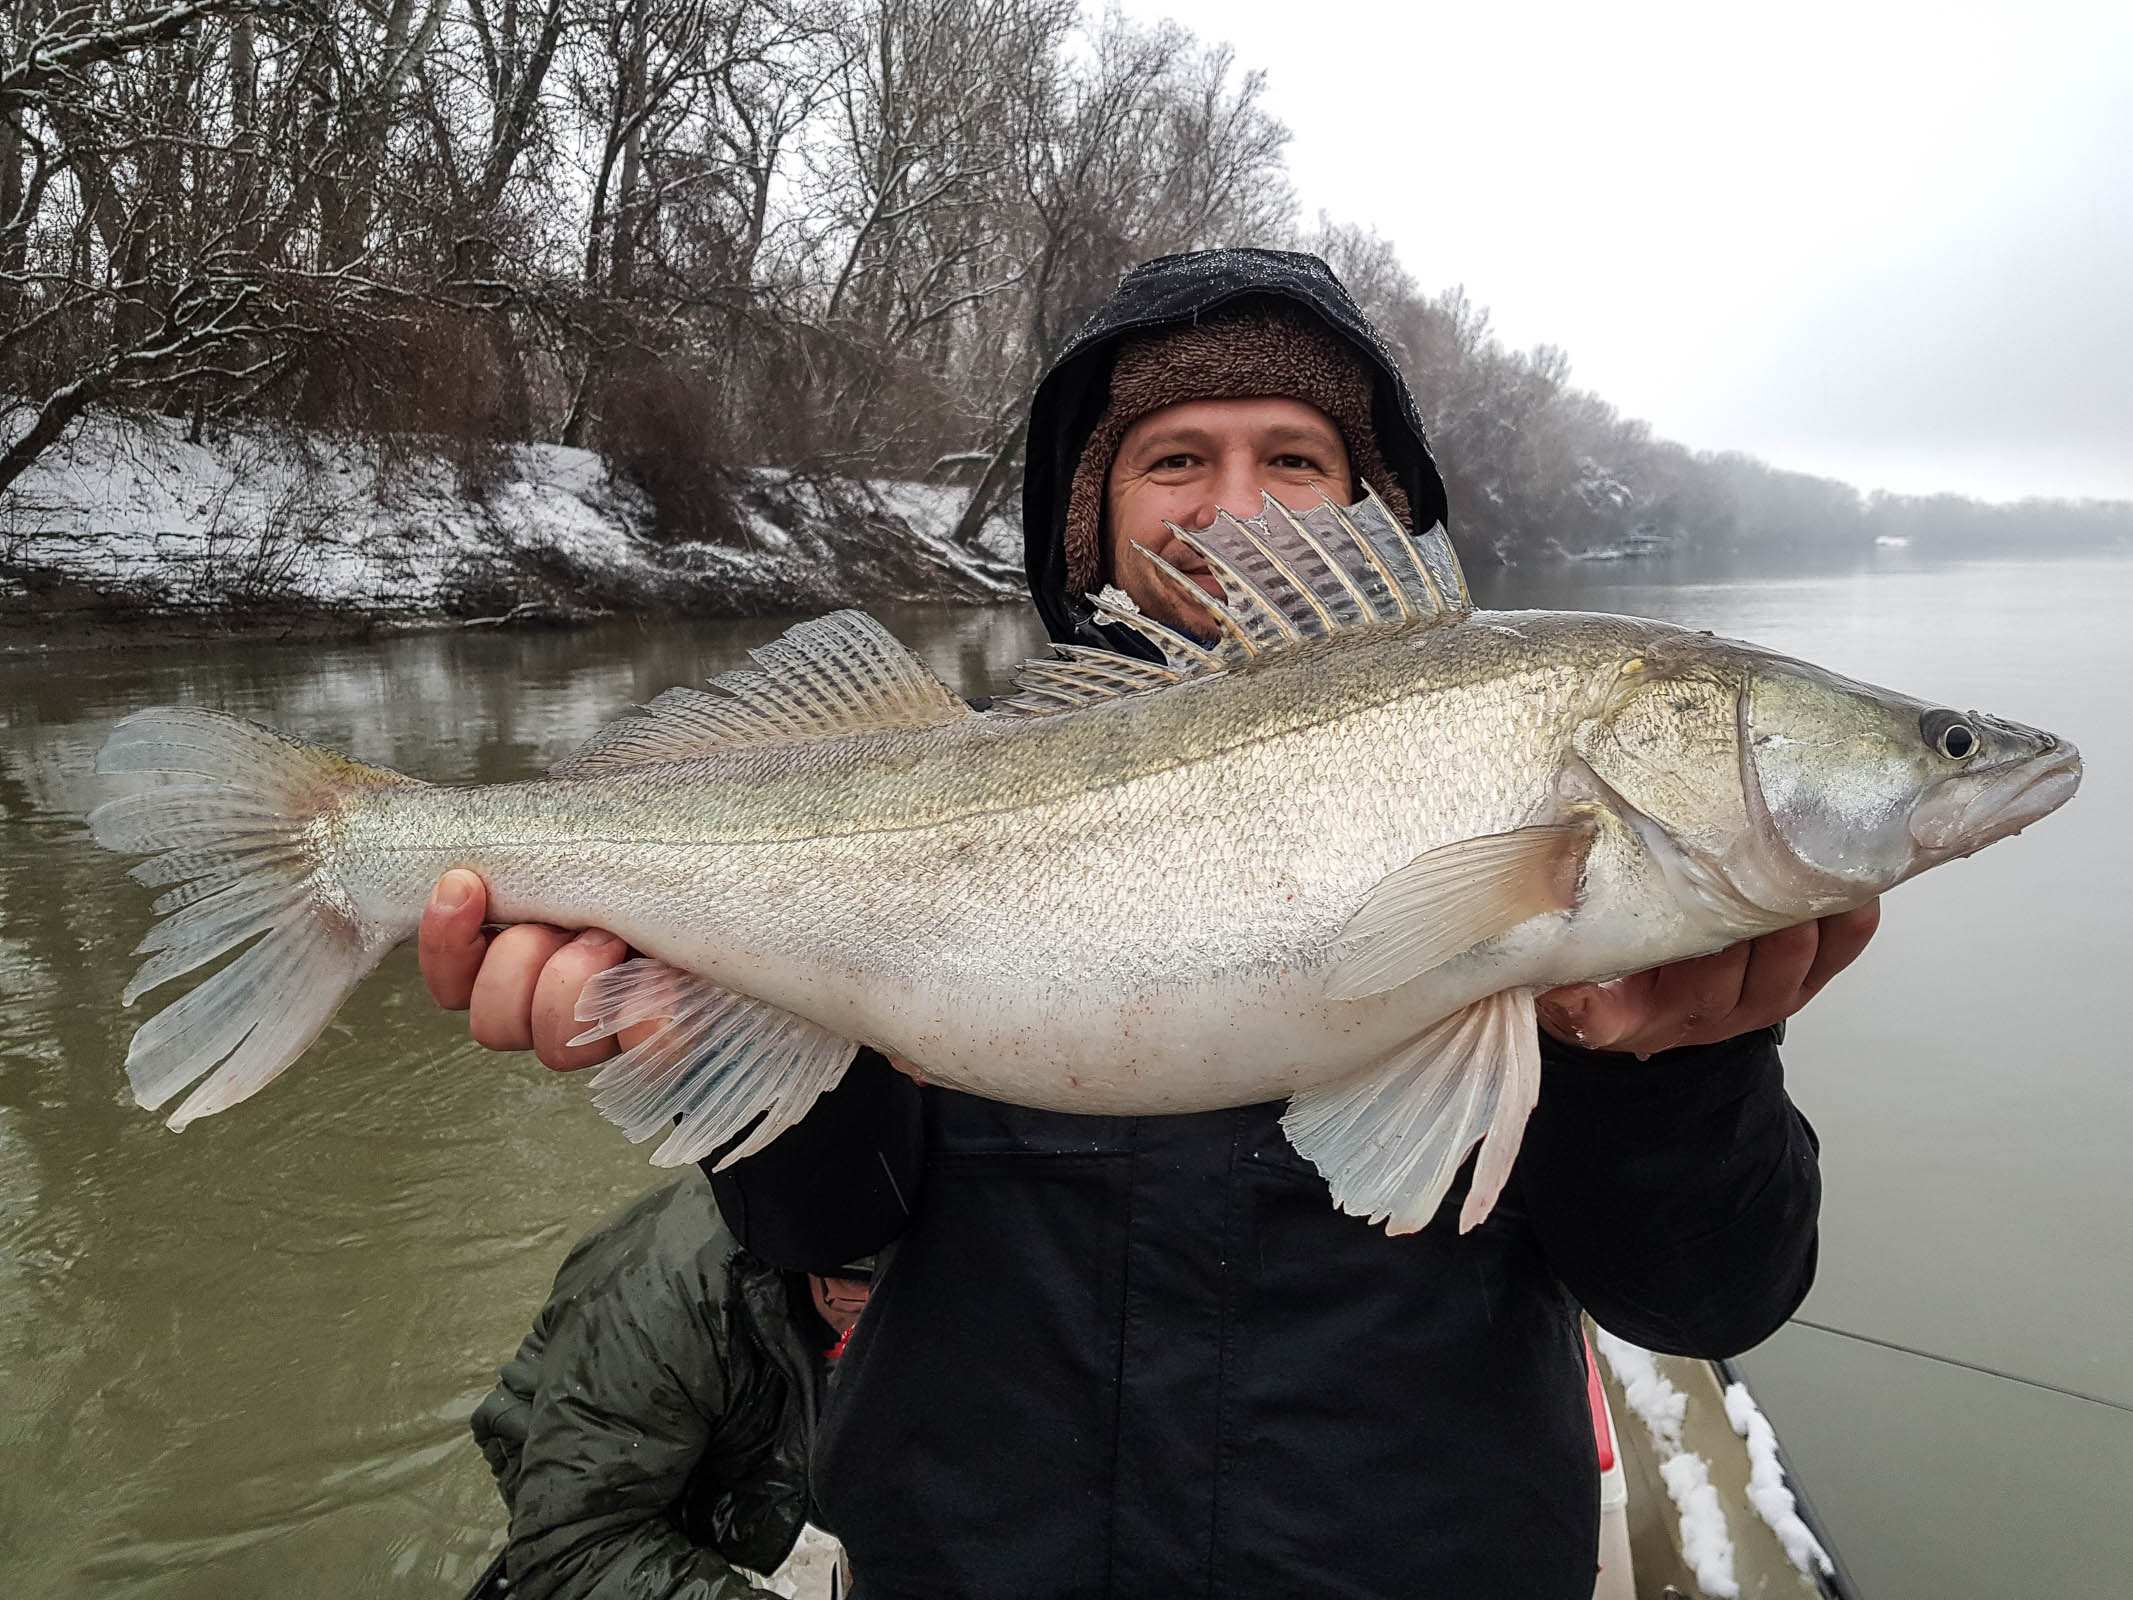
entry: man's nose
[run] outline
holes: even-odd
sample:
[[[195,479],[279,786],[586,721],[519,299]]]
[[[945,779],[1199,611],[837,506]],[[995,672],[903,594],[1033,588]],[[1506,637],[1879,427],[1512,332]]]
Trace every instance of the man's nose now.
[[[1200,525],[1204,526],[1212,521],[1217,507],[1240,519],[1257,515],[1261,509],[1263,491],[1269,486],[1255,458],[1245,457],[1223,462],[1211,486],[1211,498],[1204,510]]]

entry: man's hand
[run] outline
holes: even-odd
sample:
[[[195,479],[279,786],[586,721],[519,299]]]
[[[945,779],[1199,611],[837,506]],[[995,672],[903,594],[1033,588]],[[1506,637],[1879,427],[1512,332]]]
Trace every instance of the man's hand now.
[[[488,902],[485,883],[469,869],[455,869],[441,878],[423,915],[417,939],[422,973],[433,997],[445,1009],[470,1011],[470,1033],[483,1047],[503,1051],[532,1049],[549,1068],[566,1072],[601,1063],[659,1029],[658,1021],[640,1024],[615,1037],[572,1048],[566,1042],[584,1029],[574,1012],[585,983],[631,954],[620,937],[592,928],[576,934],[537,923],[508,926],[492,936],[484,930]]]
[[[1560,1042],[1595,1050],[1632,1053],[1642,1058],[1665,1049],[1716,1042],[1769,1026],[1793,1015],[1861,953],[1879,923],[1877,900],[1859,908],[1763,936],[1696,959],[1673,963],[1602,984],[1569,985],[1543,993],[1536,1002],[1541,1027]]]

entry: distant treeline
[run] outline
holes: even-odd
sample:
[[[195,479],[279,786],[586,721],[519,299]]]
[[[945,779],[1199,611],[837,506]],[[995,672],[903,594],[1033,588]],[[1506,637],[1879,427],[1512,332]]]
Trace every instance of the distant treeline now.
[[[451,455],[475,484],[513,441],[598,447],[646,486],[673,536],[726,537],[729,468],[752,464],[847,476],[939,479],[967,488],[966,535],[1015,492],[1022,416],[1036,379],[1126,266],[1161,252],[1237,243],[1287,244],[1326,254],[1388,335],[1409,372],[1448,480],[1462,546],[1507,560],[1652,543],[1903,537],[1974,546],[2128,538],[2133,507],[1862,498],[1845,486],[1668,444],[1569,382],[1559,350],[1507,351],[1461,290],[1425,295],[1382,240],[1364,229],[1299,219],[1261,76],[1176,26],[1089,15],[1063,0],[0,0],[0,493],[93,407],[156,410],[204,430],[224,418],[281,421]]]

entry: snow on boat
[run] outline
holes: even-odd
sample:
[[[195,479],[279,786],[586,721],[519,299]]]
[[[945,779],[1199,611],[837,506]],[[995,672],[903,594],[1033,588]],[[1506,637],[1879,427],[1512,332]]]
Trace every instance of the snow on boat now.
[[[1592,1363],[1596,1435],[1602,1467],[1602,1535],[1596,1600],[1860,1600],[1784,1462],[1773,1430],[1755,1404],[1735,1364],[1649,1353],[1594,1328],[1588,1331],[1602,1358]]]

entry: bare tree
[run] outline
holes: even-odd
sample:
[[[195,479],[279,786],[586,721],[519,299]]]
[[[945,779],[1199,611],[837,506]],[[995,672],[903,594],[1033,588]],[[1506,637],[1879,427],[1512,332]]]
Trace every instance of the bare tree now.
[[[959,519],[955,534],[969,542],[1011,487],[1027,409],[1038,381],[1125,268],[1152,255],[1221,245],[1269,242],[1284,233],[1292,200],[1281,160],[1288,132],[1261,107],[1262,74],[1234,75],[1228,46],[1204,47],[1176,24],[1136,25],[1112,11],[1097,25],[1083,58],[1056,58],[1026,84],[1017,106],[1015,167],[1022,224],[1016,246],[1028,265],[1018,287],[1019,328],[993,358],[980,439],[986,463]]]
[[[1262,78],[1177,26],[1082,14],[1066,0],[0,0],[0,492],[92,406],[123,406],[189,418],[268,414],[462,450],[463,465],[520,438],[595,444],[653,488],[677,526],[694,526],[726,460],[907,477],[950,462],[971,486],[957,530],[968,541],[1013,492],[1033,388],[1127,266],[1161,252],[1298,239],[1283,161],[1287,133],[1265,109]],[[1451,484],[1462,533],[1502,554],[1716,515],[1713,506],[1817,505],[1809,488],[1699,462],[1572,386],[1560,351],[1506,351],[1461,290],[1426,295],[1376,234],[1322,222],[1300,241],[1334,263],[1407,371]]]
[[[269,0],[191,0],[115,17],[88,6],[57,11],[18,0],[5,12],[5,68],[0,70],[0,195],[11,201],[0,227],[0,295],[11,314],[0,325],[0,490],[4,490],[89,407],[100,402],[173,395],[210,383],[240,398],[254,391],[284,363],[289,342],[334,317],[350,286],[270,269],[255,254],[274,207],[250,167],[255,103],[230,70],[254,71],[253,42],[262,26],[280,29],[291,42],[309,36],[316,22],[293,5]]]
[[[868,464],[871,470],[906,470],[936,445],[940,416],[959,407],[952,383],[942,381],[976,308],[1012,287],[1023,270],[1006,246],[1009,221],[1004,206],[1013,87],[1058,47],[1073,17],[1069,0],[877,0],[848,25],[847,45],[821,111],[797,141],[800,204],[805,217],[795,285],[784,306],[801,378],[794,400],[812,419],[801,453],[816,464]]]

